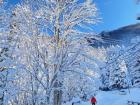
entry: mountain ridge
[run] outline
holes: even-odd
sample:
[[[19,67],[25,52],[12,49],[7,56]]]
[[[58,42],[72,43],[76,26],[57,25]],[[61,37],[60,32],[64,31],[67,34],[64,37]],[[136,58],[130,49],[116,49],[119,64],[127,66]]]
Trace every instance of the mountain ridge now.
[[[99,34],[100,38],[101,36],[102,41],[98,41],[94,39],[92,39],[88,42],[93,43],[92,46],[97,47],[102,47],[100,46],[107,47],[108,47],[112,45],[119,45],[123,46],[121,45],[127,46],[131,44],[131,39],[137,36],[140,36],[140,23],[135,23],[137,24],[132,24],[127,26],[121,27],[117,29],[110,31],[103,31],[100,33]]]

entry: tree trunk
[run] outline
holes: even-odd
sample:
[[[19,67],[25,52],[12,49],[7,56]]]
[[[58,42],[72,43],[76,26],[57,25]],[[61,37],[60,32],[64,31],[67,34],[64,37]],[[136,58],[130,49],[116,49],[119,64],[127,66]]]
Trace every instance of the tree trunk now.
[[[1,105],[5,104],[3,103],[4,99],[4,97],[3,93],[1,94],[0,92],[0,105]]]
[[[56,17],[58,17],[56,19],[55,34],[56,44],[57,42],[56,53],[55,51],[56,55],[56,61],[58,58],[58,56],[59,52],[58,54],[57,49],[61,48],[60,47],[59,43],[60,39],[60,32],[61,34],[60,30],[61,32],[60,27],[60,21],[61,7],[58,2],[58,13]],[[62,83],[61,83],[56,80],[57,79],[57,75],[55,78],[54,88],[56,88],[53,92],[53,99],[54,97],[53,101],[53,105],[61,105],[62,101],[62,90],[60,90],[56,89],[62,87]],[[59,67],[57,66],[59,65],[54,65],[55,68],[54,73],[56,73]],[[57,1],[60,2],[60,0]]]
[[[4,105],[3,101],[4,103],[4,89],[5,89],[7,77],[6,79],[7,75],[7,73],[4,73],[0,72],[0,105]]]
[[[62,91],[60,90],[55,90],[54,93],[54,105],[61,105],[62,101]]]

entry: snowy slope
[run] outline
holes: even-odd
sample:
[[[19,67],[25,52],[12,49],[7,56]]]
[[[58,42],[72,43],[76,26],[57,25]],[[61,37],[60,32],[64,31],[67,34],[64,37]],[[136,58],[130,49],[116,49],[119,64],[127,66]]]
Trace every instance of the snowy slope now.
[[[98,104],[96,105],[126,105],[127,101],[130,100],[128,101],[133,101],[140,102],[140,89],[136,88],[138,89],[134,88],[136,89],[131,89],[129,94],[129,90],[124,90],[126,91],[126,95],[124,95],[120,92],[119,91],[105,92],[100,92],[97,96]]]
[[[129,90],[125,90],[126,95],[125,93],[124,95],[123,93],[118,91],[119,90],[114,91],[110,91],[106,92],[103,91],[99,92],[97,96],[96,95],[97,100],[97,104],[95,105],[127,105],[127,101],[130,100],[128,101],[140,102],[140,88],[133,88],[135,89],[130,89],[130,93],[129,94]],[[73,105],[91,105],[90,102],[81,102],[80,104],[78,103]],[[71,103],[73,102],[69,102],[63,105],[72,105]],[[78,100],[77,98],[76,100]],[[74,99],[73,101],[75,101]]]

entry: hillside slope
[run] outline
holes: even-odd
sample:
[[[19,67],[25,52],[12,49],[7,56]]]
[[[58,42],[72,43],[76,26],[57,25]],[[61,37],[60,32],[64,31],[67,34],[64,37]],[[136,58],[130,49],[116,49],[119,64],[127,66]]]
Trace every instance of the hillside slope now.
[[[131,39],[135,37],[140,36],[140,23],[136,23],[138,24],[134,24],[119,28],[115,30],[109,31],[104,31],[99,34],[99,35],[102,39],[104,41],[98,41],[94,39],[88,40],[90,43],[93,43],[93,46],[97,47],[101,47],[102,46],[107,47],[111,45],[120,45],[129,46],[127,45],[131,44]]]

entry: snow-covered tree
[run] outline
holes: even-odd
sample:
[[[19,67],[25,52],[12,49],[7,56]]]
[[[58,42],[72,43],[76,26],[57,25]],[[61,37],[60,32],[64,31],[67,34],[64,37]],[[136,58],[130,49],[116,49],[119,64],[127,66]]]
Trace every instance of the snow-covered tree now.
[[[110,62],[108,65],[109,67],[110,65],[112,69],[108,71],[112,71],[110,73],[110,85],[114,84],[115,88],[119,87],[122,88],[127,88],[131,86],[139,86],[139,68],[138,64],[139,60],[139,52],[140,48],[139,47],[139,37],[136,37],[132,39],[131,45],[127,47],[120,50],[118,54],[116,50],[114,53],[114,56],[116,57],[112,58],[111,54],[109,54],[109,58],[111,58]],[[119,86],[115,85],[118,84]]]
[[[110,88],[112,89],[116,88],[117,89],[127,88],[128,86],[128,85],[127,81],[128,83],[127,78],[127,69],[125,61],[123,57],[121,56],[120,55],[124,53],[124,48],[122,47],[118,47],[120,46],[116,47],[114,51],[112,52],[114,53],[112,58],[111,58],[112,60],[115,59],[115,62],[112,63],[110,71],[110,81],[109,79],[110,84]]]
[[[68,72],[75,73],[78,75],[89,75],[84,77],[83,76],[83,80],[89,76],[96,77],[96,72],[94,71],[95,59],[93,55],[93,51],[91,45],[90,47],[85,37],[92,37],[96,38],[91,31],[93,31],[90,26],[97,23],[98,19],[96,18],[97,14],[97,8],[92,0],[88,0],[81,2],[74,0],[43,0],[37,1],[25,0],[25,2],[20,5],[17,5],[13,13],[14,14],[13,19],[17,28],[15,34],[18,38],[18,40],[15,52],[15,56],[18,72],[16,77],[18,77],[17,81],[14,82],[18,88],[18,93],[16,97],[12,98],[10,102],[15,104],[16,101],[21,105],[26,105],[23,101],[30,102],[34,105],[42,104],[45,105],[61,105],[62,99],[62,95],[65,91],[64,86],[65,86],[64,82],[65,80],[64,75]],[[87,31],[82,31],[83,27]],[[74,78],[75,80],[79,78]],[[23,73],[20,72],[23,70]],[[69,75],[66,76],[69,77]]]
[[[102,82],[101,89],[103,90],[116,89],[127,88],[128,86],[127,73],[127,69],[124,56],[120,56],[124,53],[124,47],[116,46],[110,46],[110,47],[106,49],[106,61],[104,63],[103,67],[101,67],[101,84]]]
[[[140,71],[139,62],[140,57],[139,54],[140,56],[139,50],[140,52],[140,42],[139,37],[140,36],[136,37],[131,40],[131,44],[127,49],[127,53],[125,54],[125,58],[127,62],[127,66],[129,73],[132,86],[134,86],[139,87],[140,85],[139,86],[140,81],[139,83],[140,79],[139,75]]]

